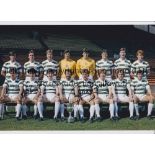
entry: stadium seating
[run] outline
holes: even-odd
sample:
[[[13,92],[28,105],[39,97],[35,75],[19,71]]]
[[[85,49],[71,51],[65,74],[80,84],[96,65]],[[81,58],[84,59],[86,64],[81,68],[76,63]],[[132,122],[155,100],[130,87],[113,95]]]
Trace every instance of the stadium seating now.
[[[42,48],[42,47],[39,41],[37,40],[35,40],[31,38],[25,33],[16,33],[10,32],[12,33],[1,33],[0,38],[0,48],[3,49],[22,49],[20,50],[25,49],[31,49],[35,48],[38,49]]]

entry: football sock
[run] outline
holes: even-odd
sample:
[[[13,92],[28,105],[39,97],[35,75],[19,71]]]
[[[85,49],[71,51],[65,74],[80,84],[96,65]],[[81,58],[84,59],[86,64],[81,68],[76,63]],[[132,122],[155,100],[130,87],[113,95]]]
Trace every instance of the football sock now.
[[[83,105],[80,104],[78,107],[81,119],[82,118],[84,117],[84,112]]]
[[[100,109],[99,104],[95,104],[95,110],[97,117],[100,117]]]
[[[74,117],[77,117],[78,111],[78,105],[75,104],[74,107]]]
[[[114,104],[113,103],[109,105],[110,117],[110,118],[114,117]]]
[[[133,102],[129,102],[129,107],[130,117],[134,116],[133,115],[134,110],[134,106]]]
[[[39,102],[38,103],[37,105],[40,118],[43,118],[43,103]]]
[[[21,110],[21,106],[22,108],[21,104],[17,104],[16,109],[16,117],[19,117]]]
[[[153,107],[153,105],[154,104],[150,103],[148,105],[148,115],[147,113],[148,116],[151,115]]]
[[[38,109],[36,103],[34,106],[34,116],[36,116],[38,112]]]
[[[91,119],[94,115],[95,110],[95,106],[94,105],[90,105],[90,111],[89,109],[90,113],[90,117]]]
[[[55,111],[54,118],[57,118],[60,108],[60,102],[55,102]]]

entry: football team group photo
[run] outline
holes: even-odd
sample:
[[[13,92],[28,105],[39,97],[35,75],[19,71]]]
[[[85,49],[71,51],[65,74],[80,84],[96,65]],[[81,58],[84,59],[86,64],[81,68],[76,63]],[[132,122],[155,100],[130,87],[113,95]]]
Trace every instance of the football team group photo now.
[[[0,125],[1,130],[53,130],[99,130],[110,129],[114,130],[123,129],[154,129],[155,76],[154,54],[152,52],[155,48],[153,43],[154,35],[154,26],[107,26],[49,26],[35,27],[27,26],[23,27],[3,26],[0,32],[2,34],[0,38],[1,61],[0,65],[1,69],[0,104]],[[152,28],[152,32],[147,30]]]

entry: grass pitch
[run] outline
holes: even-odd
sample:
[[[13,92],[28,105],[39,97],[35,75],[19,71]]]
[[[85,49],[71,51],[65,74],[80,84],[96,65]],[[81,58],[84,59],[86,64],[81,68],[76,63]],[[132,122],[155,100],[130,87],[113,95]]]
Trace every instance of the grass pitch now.
[[[64,122],[58,121],[60,122],[55,122],[54,120],[47,117],[41,122],[37,120],[35,120],[31,117],[30,117],[26,120],[22,120],[18,121],[14,118],[14,114],[8,115],[9,116],[5,116],[4,120],[1,120],[0,123],[0,129],[1,131],[20,130],[48,130],[46,131],[58,130],[62,131],[63,129],[64,131],[71,130],[75,130],[73,131],[80,130],[154,130],[155,128],[155,117],[153,120],[149,120],[145,117],[140,119],[141,120],[135,121],[129,120],[129,118],[127,117],[123,118],[116,122],[113,122],[108,119],[109,118],[104,119],[100,122],[89,123],[88,119],[87,121],[83,123],[79,122],[70,123]]]

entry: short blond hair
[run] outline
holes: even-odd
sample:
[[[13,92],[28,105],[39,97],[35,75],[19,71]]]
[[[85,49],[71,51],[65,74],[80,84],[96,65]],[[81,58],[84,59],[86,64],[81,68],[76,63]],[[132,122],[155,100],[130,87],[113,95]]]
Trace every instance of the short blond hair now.
[[[144,51],[143,50],[139,50],[136,52],[136,56],[140,55],[139,54],[143,56],[144,56]]]

